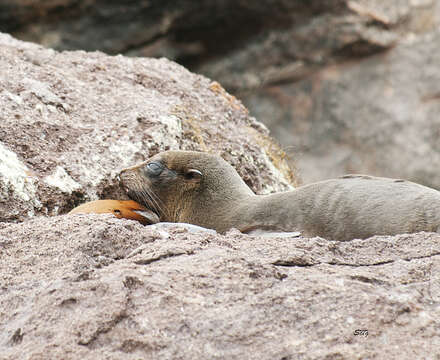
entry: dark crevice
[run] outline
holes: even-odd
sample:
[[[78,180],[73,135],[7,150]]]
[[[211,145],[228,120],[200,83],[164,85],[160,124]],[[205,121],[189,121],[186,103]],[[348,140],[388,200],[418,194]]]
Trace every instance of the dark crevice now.
[[[435,257],[440,255],[440,251],[432,254],[422,256],[407,258],[399,258],[392,260],[386,260],[373,263],[363,264],[359,264],[339,262],[335,261],[325,262],[315,262],[313,263],[308,260],[307,261],[299,259],[291,260],[277,260],[271,264],[276,266],[293,267],[311,267],[317,265],[323,264],[339,266],[361,267],[378,266],[389,264],[393,263],[399,260],[408,261],[423,259]]]
[[[367,276],[358,275],[354,275],[349,277],[352,278],[350,279],[366,283],[376,285],[388,285],[388,282],[374,278],[367,277]]]
[[[341,266],[360,267],[379,266],[388,264],[393,263],[396,261],[394,260],[385,260],[387,261],[382,261],[374,263],[364,264],[358,264],[346,263],[340,262],[342,263],[332,261],[325,264],[332,265]]]
[[[278,260],[274,262],[271,264],[276,266],[291,267],[311,267],[320,264],[319,262],[317,263],[311,263],[299,260],[293,260],[295,261],[287,260]]]
[[[107,322],[101,326],[86,340],[81,340],[81,338],[78,342],[79,345],[90,346],[92,345],[94,341],[98,338],[100,334],[108,333],[110,331],[119,323],[123,320],[128,317],[125,310],[124,310],[113,319]]]
[[[155,257],[144,259],[142,259],[134,261],[135,264],[140,265],[146,265],[150,264],[154,262],[173,257],[175,257],[183,255],[189,255],[194,253],[191,250],[190,252],[182,251],[183,252],[168,253],[160,255]]]

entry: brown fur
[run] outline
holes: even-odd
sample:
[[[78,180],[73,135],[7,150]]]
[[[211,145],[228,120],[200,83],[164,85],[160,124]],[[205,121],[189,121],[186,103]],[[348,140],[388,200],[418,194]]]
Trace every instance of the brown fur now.
[[[121,172],[121,183],[130,197],[157,213],[161,221],[174,222],[186,222],[224,232],[233,227],[245,232],[259,229],[277,231],[299,231],[305,236],[318,236],[335,240],[349,240],[355,238],[365,238],[375,235],[390,235],[423,231],[440,231],[440,192],[408,181],[374,177],[362,175],[349,175],[342,178],[323,181],[300,187],[293,191],[268,195],[255,195],[243,181],[233,167],[218,156],[205,153],[180,151],[168,151],[156,155],[145,162]],[[155,177],[150,175],[145,165],[158,160],[164,167],[159,176]],[[200,178],[188,177],[187,172],[194,168],[202,174]]]

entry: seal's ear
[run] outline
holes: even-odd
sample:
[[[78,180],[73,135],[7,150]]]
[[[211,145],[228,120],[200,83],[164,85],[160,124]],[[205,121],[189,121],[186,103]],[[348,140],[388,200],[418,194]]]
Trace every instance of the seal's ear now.
[[[193,169],[187,169],[185,173],[185,179],[194,182],[200,182],[201,178],[202,178],[202,174],[199,170]]]

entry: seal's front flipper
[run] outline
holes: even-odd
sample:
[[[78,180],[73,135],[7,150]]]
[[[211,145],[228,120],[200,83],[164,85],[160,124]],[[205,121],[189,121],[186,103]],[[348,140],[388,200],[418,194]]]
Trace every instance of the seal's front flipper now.
[[[139,215],[142,219],[137,220],[139,221],[145,225],[150,225],[158,223],[160,222],[158,215],[153,212],[149,210],[133,210],[133,212]]]

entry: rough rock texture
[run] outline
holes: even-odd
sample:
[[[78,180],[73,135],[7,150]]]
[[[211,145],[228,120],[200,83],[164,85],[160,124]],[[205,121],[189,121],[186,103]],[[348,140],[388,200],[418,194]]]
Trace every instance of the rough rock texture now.
[[[440,189],[440,177],[438,173],[439,150],[436,142],[438,129],[438,79],[440,72],[435,65],[438,54],[438,32],[440,28],[440,3],[436,0],[332,0],[328,1],[278,0],[265,1],[243,0],[168,1],[158,0],[132,2],[96,0],[83,2],[68,0],[0,0],[0,30],[59,49],[97,49],[112,53],[151,56],[165,56],[218,81],[242,100],[254,116],[268,126],[289,154],[294,154],[304,183],[351,172],[408,178]]]
[[[66,215],[49,218],[42,217],[19,224],[0,224],[0,350],[2,359],[214,359],[437,359],[440,344],[440,235],[429,233],[373,238],[342,243],[316,238],[256,238],[232,231],[225,236],[206,233],[190,233],[177,227],[163,229],[159,226],[144,227],[136,222],[116,219],[106,215]],[[368,330],[368,334],[355,335],[356,330]]]
[[[435,28],[440,22],[440,18],[435,0],[396,0],[391,3],[378,0],[312,0],[305,2],[301,0],[273,0],[269,1],[235,0],[170,1],[156,0],[129,2],[121,0],[112,1],[94,0],[83,2],[68,0],[1,0],[0,5],[0,30],[21,38],[41,43],[60,50],[72,49],[101,50],[110,53],[132,53],[154,56],[162,55],[195,66],[206,65],[207,72],[217,74],[227,86],[242,88],[273,81],[281,75],[283,80],[288,71],[293,76],[293,60],[297,59],[299,67],[329,63],[335,59],[368,54],[388,47],[409,29],[416,32],[421,32]]]
[[[120,196],[115,181],[116,171],[167,148],[210,150],[224,155],[256,192],[286,190],[294,180],[282,153],[238,100],[226,93],[218,83],[193,74],[170,61],[106,56],[100,53],[58,52],[0,36],[0,359],[255,359],[440,359],[440,235],[427,233],[372,238],[341,243],[323,239],[252,237],[232,231],[224,236],[157,225],[148,227],[106,215],[29,216],[59,214],[88,199]],[[0,0],[0,29],[62,49],[81,48],[152,55],[163,54],[210,74],[247,98],[261,119],[296,120],[291,130],[298,150],[316,149],[316,155],[299,159],[306,179],[321,176],[310,169],[360,170],[367,163],[369,173],[387,165],[393,177],[398,167],[412,169],[418,176],[400,175],[436,186],[439,174],[421,172],[438,167],[438,118],[438,71],[436,67],[439,15],[435,0],[359,1],[160,1],[145,2]],[[337,152],[341,161],[329,166]],[[18,225],[1,221],[26,220]],[[366,152],[380,157],[366,159]],[[316,166],[316,156],[324,159]]]
[[[121,0],[117,1],[93,0],[82,2],[67,0],[1,0],[0,5],[0,30],[11,33],[21,38],[38,42],[61,50],[70,49],[103,50],[111,53],[142,52],[152,54],[165,54],[184,61],[208,62],[214,58],[226,58],[225,52],[233,53],[244,45],[254,41],[257,45],[270,34],[278,37],[292,29],[302,29],[313,17],[318,31],[314,32],[318,45],[325,30],[333,31],[334,36],[341,28],[345,33],[345,40],[337,36],[333,39],[343,46],[352,42],[376,42],[378,47],[386,44],[391,39],[379,39],[379,35],[409,15],[412,4],[409,0],[399,0],[396,5],[385,6],[376,1],[371,8],[367,1],[332,0],[324,2],[317,0],[305,1],[297,0],[275,0],[260,2],[249,0],[212,0],[192,1],[180,0],[168,1],[158,0],[129,2]],[[371,25],[370,34],[361,35],[361,30]],[[319,47],[330,47],[331,41]],[[285,35],[279,41],[289,41]],[[299,47],[292,49],[292,53],[298,51]],[[305,41],[299,36],[297,41]]]
[[[252,93],[260,88],[271,86],[283,88],[282,84],[295,82],[314,73],[324,67],[349,61],[356,61],[391,48],[409,33],[430,31],[440,26],[440,13],[436,12],[437,4],[435,0],[418,1],[400,0],[389,2],[378,0],[338,0],[332,1],[291,1],[285,10],[283,23],[282,18],[275,19],[286,25],[269,28],[248,40],[239,48],[231,49],[227,56],[209,59],[197,67],[199,71],[215,79],[219,79],[226,88],[240,94]],[[275,6],[280,4],[270,4]]]
[[[209,151],[218,153],[235,166],[249,185],[257,192],[277,191],[290,188],[295,180],[281,151],[269,137],[267,129],[250,116],[244,106],[217,83],[191,73],[182,67],[165,59],[126,58],[121,56],[111,57],[100,53],[60,52],[15,40],[8,35],[0,34],[0,157],[0,221],[22,220],[35,214],[53,215],[65,212],[84,200],[109,197],[120,198],[115,177],[120,169],[137,163],[162,150],[173,149]]]

